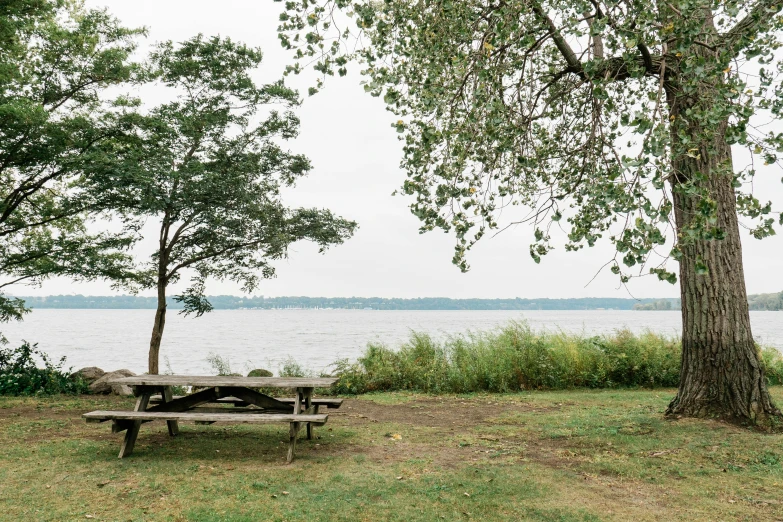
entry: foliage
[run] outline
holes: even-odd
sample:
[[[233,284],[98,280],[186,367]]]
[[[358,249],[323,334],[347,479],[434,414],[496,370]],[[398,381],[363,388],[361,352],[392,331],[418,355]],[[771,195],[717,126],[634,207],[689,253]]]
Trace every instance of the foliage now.
[[[239,375],[231,370],[230,359],[227,357],[223,357],[218,354],[211,352],[207,355],[206,361],[211,367],[214,373],[219,376],[222,376]]]
[[[260,278],[273,277],[274,269],[269,262],[286,256],[288,244],[305,238],[318,243],[322,250],[351,236],[355,223],[333,216],[328,210],[285,208],[280,199],[281,188],[288,187],[309,171],[310,163],[304,156],[284,151],[276,142],[296,137],[299,120],[290,110],[262,112],[264,106],[277,104],[289,109],[297,104],[297,93],[279,82],[257,87],[250,74],[261,61],[261,51],[219,37],[209,38],[198,36],[180,44],[160,43],[151,55],[150,78],[168,89],[174,100],[142,112],[137,106],[139,100],[126,100],[121,122],[128,126],[129,138],[113,152],[124,160],[120,169],[110,162],[93,180],[92,190],[120,213],[135,231],[139,220],[154,218],[160,223],[160,245],[147,266],[147,286],[167,287],[189,269],[193,274],[191,287],[175,298],[183,304],[185,313],[201,314],[211,310],[203,291],[207,277],[241,282],[245,291],[256,289]]]
[[[593,310],[597,309],[630,310],[637,304],[655,303],[662,300],[650,299],[612,298],[521,299],[456,299],[435,297],[431,298],[390,298],[281,296],[277,297],[217,295],[206,297],[215,309],[264,309],[287,308],[315,308],[393,310]],[[31,308],[130,309],[156,309],[157,297],[120,295],[108,296],[87,296],[77,295],[27,296],[22,298]],[[166,304],[169,309],[183,308],[182,304],[169,297]],[[674,299],[673,308],[679,308],[679,301]],[[755,296],[748,296],[752,301]]]
[[[314,373],[306,369],[291,356],[289,356],[279,368],[278,373],[280,377],[312,377]]]
[[[0,349],[0,395],[39,395],[88,393],[88,385],[83,379],[72,377],[69,370],[62,370],[65,363],[65,356],[56,363],[52,362],[48,356],[34,345],[24,342],[21,346],[14,348],[8,348]],[[36,362],[36,357],[42,361],[44,368],[39,368]]]
[[[124,251],[130,244],[130,239],[112,234],[88,232],[85,224],[86,212],[98,212],[102,207],[79,188],[81,179],[89,170],[89,165],[103,155],[98,145],[114,139],[120,130],[115,127],[106,95],[107,88],[132,80],[135,69],[129,58],[136,46],[135,39],[142,31],[123,27],[103,10],[84,10],[79,2],[68,0],[11,0],[0,4],[0,275],[0,290],[18,282],[36,284],[53,274],[88,279],[107,277],[117,281],[129,277],[130,260]],[[20,319],[26,311],[23,301],[0,294],[0,321]]]
[[[738,212],[756,224],[747,226],[756,239],[775,233],[772,207],[751,194],[755,164],[734,173],[725,161],[723,144],[743,146],[763,164],[776,163],[783,146],[783,134],[756,130],[783,111],[783,90],[779,89],[781,17],[777,15],[783,5],[777,0],[659,2],[562,0],[487,3],[482,1],[321,0],[286,2],[279,30],[283,46],[294,51],[295,62],[288,71],[298,73],[308,61],[324,76],[345,73],[351,59],[362,63],[368,93],[382,98],[399,120],[392,124],[405,143],[402,164],[408,176],[402,191],[415,198],[410,210],[422,220],[422,230],[453,230],[458,238],[453,262],[467,270],[465,254],[478,239],[500,226],[500,213],[509,222],[532,222],[536,239],[529,252],[536,262],[553,248],[554,236],[562,229],[567,236],[566,250],[578,250],[608,236],[618,253],[608,266],[625,281],[633,274],[651,273],[674,284],[677,275],[668,270],[665,257],[679,260],[695,242],[723,239],[728,231],[719,226],[718,214],[736,209],[718,207],[711,176],[733,176]],[[674,227],[674,209],[678,201],[698,201],[698,212]],[[709,270],[702,258],[695,260],[697,274]]]
[[[766,348],[761,351],[761,357],[765,370],[766,377],[769,384],[778,385],[783,385],[783,354],[779,351],[772,348]]]
[[[442,342],[435,341],[429,335],[413,332],[409,340],[397,350],[371,343],[362,357],[355,363],[345,360],[335,363],[336,373],[341,376],[336,388],[338,393],[363,393],[375,391],[412,390],[432,393],[507,392],[523,389],[609,388],[622,387],[673,387],[678,385],[681,351],[680,341],[649,332],[637,336],[624,329],[611,335],[587,337],[563,333],[535,333],[526,323],[513,322],[500,330],[450,337]],[[769,348],[762,352],[769,382],[776,385],[783,376],[783,359],[777,350]]]
[[[634,305],[633,309],[639,311],[669,311],[673,309],[673,301],[677,308],[679,308],[679,300],[664,299],[651,302],[643,303],[638,303]]]
[[[749,305],[751,310],[758,310],[779,311],[783,310],[783,292],[778,293],[749,295]]]

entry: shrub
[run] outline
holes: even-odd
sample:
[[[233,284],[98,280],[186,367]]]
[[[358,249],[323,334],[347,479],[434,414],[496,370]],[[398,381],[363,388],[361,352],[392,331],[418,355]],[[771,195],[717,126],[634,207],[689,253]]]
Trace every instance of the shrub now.
[[[761,351],[761,359],[763,363],[767,380],[770,385],[783,385],[783,354],[775,348],[763,348]]]
[[[340,393],[362,393],[372,391],[413,390],[428,392],[464,393],[481,391],[504,392],[522,389],[558,389],[580,387],[674,386],[678,384],[681,346],[678,340],[647,332],[636,335],[624,329],[609,335],[587,337],[559,332],[534,332],[525,322],[513,322],[502,328],[487,332],[477,332],[450,337],[439,343],[426,334],[414,332],[408,341],[395,351],[382,344],[369,344],[363,356],[353,363],[343,359],[334,364],[337,373],[340,377],[335,390]]]
[[[207,363],[211,366],[213,371],[219,376],[239,376],[240,374],[233,372],[230,365],[230,359],[227,357],[224,358],[217,354],[210,352],[206,358]]]
[[[278,373],[280,377],[312,377],[312,372],[308,371],[293,359],[293,357],[289,356],[278,369]]]
[[[66,358],[62,357],[57,364],[53,363],[47,355],[38,349],[37,344],[31,345],[25,341],[20,347],[0,349],[0,395],[46,395],[62,393],[67,394],[88,393],[88,384],[81,378],[74,378],[69,370],[63,370]],[[43,368],[39,368],[36,363],[35,356],[43,362]]]

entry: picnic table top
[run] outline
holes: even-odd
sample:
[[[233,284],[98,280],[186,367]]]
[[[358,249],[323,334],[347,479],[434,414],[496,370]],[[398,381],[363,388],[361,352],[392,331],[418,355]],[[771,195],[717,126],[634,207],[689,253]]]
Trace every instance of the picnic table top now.
[[[111,380],[109,384],[122,384],[130,386],[185,386],[208,387],[238,387],[259,388],[263,387],[280,388],[323,388],[332,386],[338,379],[334,378],[266,377],[218,376],[161,375],[137,375],[139,376],[125,377]]]

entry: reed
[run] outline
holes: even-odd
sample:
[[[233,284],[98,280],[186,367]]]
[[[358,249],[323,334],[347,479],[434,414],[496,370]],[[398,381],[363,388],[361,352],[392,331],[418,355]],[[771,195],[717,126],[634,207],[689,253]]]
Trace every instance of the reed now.
[[[562,332],[534,331],[526,322],[512,322],[500,328],[484,332],[471,332],[437,341],[426,333],[412,332],[409,340],[396,349],[383,344],[369,343],[365,353],[356,361],[341,360],[335,363],[335,374],[340,376],[335,393],[356,394],[377,391],[411,390],[432,393],[507,392],[523,389],[613,388],[624,387],[676,387],[679,380],[681,344],[679,339],[647,331],[637,335],[627,330],[619,330],[609,335],[589,336]],[[761,349],[770,384],[783,384],[783,357],[776,349]]]

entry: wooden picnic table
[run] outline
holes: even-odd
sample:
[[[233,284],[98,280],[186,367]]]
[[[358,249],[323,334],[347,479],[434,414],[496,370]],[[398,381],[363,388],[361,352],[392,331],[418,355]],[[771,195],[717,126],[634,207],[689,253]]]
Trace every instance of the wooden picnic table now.
[[[298,433],[303,423],[307,428],[307,438],[312,439],[312,426],[324,425],[329,415],[317,413],[320,405],[332,408],[341,406],[342,399],[313,399],[313,389],[329,387],[336,382],[337,378],[317,378],[165,375],[141,375],[112,380],[110,384],[128,385],[132,388],[137,399],[134,411],[94,411],[82,415],[89,422],[113,421],[112,432],[127,431],[118,458],[123,458],[131,454],[142,423],[157,420],[167,420],[169,435],[174,436],[179,432],[178,421],[190,421],[209,424],[216,422],[262,423],[289,422],[289,445],[287,459],[289,463],[293,460]],[[286,388],[295,390],[295,397],[283,399],[275,398],[258,391],[259,388]],[[171,391],[173,386],[182,387],[189,386],[199,390],[188,395],[174,396]],[[234,404],[235,408],[203,407],[204,403]]]

